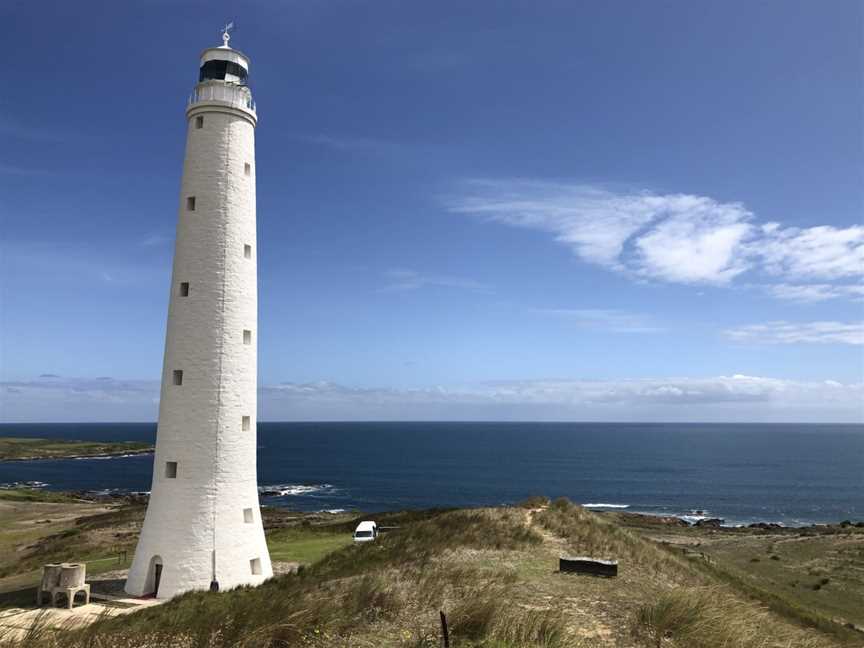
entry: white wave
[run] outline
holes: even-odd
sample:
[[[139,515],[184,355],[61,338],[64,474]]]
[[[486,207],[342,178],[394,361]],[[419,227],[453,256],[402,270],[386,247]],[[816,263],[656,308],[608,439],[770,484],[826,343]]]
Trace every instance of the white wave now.
[[[333,492],[337,489],[331,484],[316,484],[312,485],[304,484],[278,484],[261,486],[258,489],[261,494],[269,496],[288,496],[309,495],[317,493]]]
[[[149,496],[151,491],[135,491],[124,488],[106,488],[104,489],[98,489],[85,491],[86,495],[97,496],[130,495],[131,496]]]
[[[133,453],[113,455],[105,455],[83,456],[78,456],[72,458],[78,460],[106,460],[141,456],[149,454],[154,454],[151,452]]]
[[[697,522],[705,520],[710,519],[709,516],[699,515],[678,515],[671,517],[676,517],[686,522],[691,525]]]
[[[39,488],[44,488],[50,485],[46,482],[36,481],[18,481],[14,482],[4,483],[0,484],[0,489],[32,488],[34,489]]]
[[[628,504],[604,503],[586,503],[582,505],[585,508],[597,508],[620,509],[625,509],[631,506]]]
[[[323,513],[334,514],[338,514],[346,512],[346,509],[338,508],[334,508],[336,509],[326,509],[318,512]]]

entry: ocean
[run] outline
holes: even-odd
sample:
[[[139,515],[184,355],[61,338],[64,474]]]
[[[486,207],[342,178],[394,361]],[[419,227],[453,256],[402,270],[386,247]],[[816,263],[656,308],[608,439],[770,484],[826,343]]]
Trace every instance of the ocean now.
[[[514,503],[530,495],[563,496],[592,508],[688,517],[720,517],[730,525],[766,521],[792,526],[864,519],[864,426],[819,424],[462,423],[267,423],[259,423],[258,477],[265,503],[306,511],[358,510],[367,512],[435,507],[465,507]],[[0,462],[0,482],[41,481],[51,489],[105,491],[146,491],[150,489],[153,455],[120,458]],[[0,435],[93,440],[155,440],[156,424],[0,424]]]

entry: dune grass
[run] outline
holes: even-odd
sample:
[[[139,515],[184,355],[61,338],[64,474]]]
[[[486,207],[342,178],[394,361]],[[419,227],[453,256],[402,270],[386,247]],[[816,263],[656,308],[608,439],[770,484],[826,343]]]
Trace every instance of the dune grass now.
[[[729,597],[727,592],[718,587],[684,588],[674,590],[661,595],[658,600],[642,607],[638,612],[634,632],[636,636],[642,637],[647,645],[656,648],[667,646],[678,648],[711,648],[722,646],[741,648],[814,648],[826,645],[825,639],[819,637],[807,638],[799,635],[791,636],[786,633],[765,633],[766,624],[770,629],[774,626],[767,611],[756,606],[741,605]]]
[[[357,519],[331,524],[293,526],[270,532],[275,546],[299,543],[295,556],[305,552],[310,564],[297,573],[274,578],[259,586],[218,593],[196,592],[177,597],[169,603],[65,633],[37,627],[23,645],[0,639],[0,648],[134,648],[149,646],[225,648],[243,646],[251,648],[307,647],[429,648],[441,646],[438,610],[447,612],[452,648],[560,648],[606,646],[665,648],[824,648],[838,644],[832,637],[801,628],[746,598],[732,584],[715,579],[690,562],[593,513],[560,499],[541,510],[536,499],[527,507],[400,513],[375,517],[379,524],[401,527],[373,543],[349,544],[321,556],[326,543],[346,540]],[[561,548],[576,553],[619,558],[624,568],[618,579],[594,579],[554,573],[554,563]],[[586,631],[595,618],[603,618],[606,635]]]
[[[568,551],[575,555],[583,555],[604,559],[617,559],[629,567],[634,567],[641,570],[675,576],[689,569],[685,562],[671,555],[620,526],[561,497],[535,516],[535,521],[546,529],[567,540]]]

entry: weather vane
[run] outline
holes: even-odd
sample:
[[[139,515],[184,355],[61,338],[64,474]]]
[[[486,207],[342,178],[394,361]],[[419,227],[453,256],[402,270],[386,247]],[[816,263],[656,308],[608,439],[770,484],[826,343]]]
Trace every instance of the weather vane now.
[[[224,26],[225,27],[221,30],[222,32],[223,46],[227,48],[231,36],[230,33],[231,30],[234,29],[234,25],[233,20]]]

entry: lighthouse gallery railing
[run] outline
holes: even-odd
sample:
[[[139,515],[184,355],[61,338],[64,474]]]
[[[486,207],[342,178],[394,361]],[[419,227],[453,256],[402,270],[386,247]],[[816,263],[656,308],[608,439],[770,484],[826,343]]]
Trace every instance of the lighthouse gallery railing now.
[[[238,85],[208,84],[197,86],[189,97],[188,106],[199,102],[214,101],[226,103],[234,107],[244,108],[255,112],[256,108],[255,104],[247,87]]]

